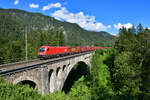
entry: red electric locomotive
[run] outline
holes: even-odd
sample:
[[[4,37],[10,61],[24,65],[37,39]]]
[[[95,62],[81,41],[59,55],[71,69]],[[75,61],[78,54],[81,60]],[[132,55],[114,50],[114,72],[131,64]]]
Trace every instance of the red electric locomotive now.
[[[71,49],[73,48],[69,47],[65,46],[67,47],[59,47],[45,46],[41,46],[38,53],[38,58],[50,58],[64,55],[70,54],[72,50]]]

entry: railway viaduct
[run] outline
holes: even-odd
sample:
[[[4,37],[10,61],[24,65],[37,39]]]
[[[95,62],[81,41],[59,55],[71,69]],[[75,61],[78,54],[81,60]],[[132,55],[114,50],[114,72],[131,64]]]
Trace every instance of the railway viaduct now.
[[[89,68],[90,70],[90,61],[94,52],[95,51],[91,51],[89,52],[72,55],[67,56],[63,57],[56,58],[45,60],[40,60],[28,62],[11,64],[5,65],[1,65],[0,68],[0,73],[3,77],[6,82],[7,83],[19,84],[18,83],[30,84],[30,86],[38,88],[38,91],[43,94],[55,92],[54,91],[62,90],[63,87],[66,80],[74,65],[80,62],[85,63]],[[74,77],[76,77],[75,75]]]

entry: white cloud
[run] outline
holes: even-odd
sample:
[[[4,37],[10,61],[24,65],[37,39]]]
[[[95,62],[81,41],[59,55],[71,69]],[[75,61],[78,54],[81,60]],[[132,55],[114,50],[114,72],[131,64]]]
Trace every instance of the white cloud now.
[[[38,8],[40,6],[37,4],[32,4],[34,3],[28,5],[30,6],[28,7],[33,8]]]
[[[18,5],[19,4],[19,0],[15,0],[14,3],[14,5]]]
[[[109,28],[111,28],[111,25],[106,26]]]
[[[61,8],[60,10],[56,10],[54,13],[50,14],[55,18],[59,20],[63,20],[67,21],[71,23],[75,23],[79,25],[81,27],[87,30],[94,31],[103,31],[109,28],[111,28],[111,27],[110,25],[106,26],[101,23],[102,22],[96,22],[95,17],[96,16],[92,16],[86,15],[82,12],[74,13],[69,12],[65,7],[61,7]]]
[[[130,23],[124,24],[119,23],[117,24],[118,25],[114,24],[114,28],[119,29],[123,27],[127,28],[128,29],[132,27],[134,25]]]
[[[61,4],[59,3],[50,3],[52,4],[48,4],[48,5],[43,7],[42,9],[43,11],[48,10],[52,8],[60,8],[61,6]]]
[[[113,33],[109,33],[114,36],[118,36],[120,34]]]

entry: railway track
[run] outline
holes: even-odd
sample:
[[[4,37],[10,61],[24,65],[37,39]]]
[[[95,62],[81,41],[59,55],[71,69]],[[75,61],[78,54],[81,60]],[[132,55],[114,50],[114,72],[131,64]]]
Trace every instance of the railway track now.
[[[35,62],[41,61],[38,59],[33,59],[35,60],[24,61],[12,63],[0,65],[0,70],[1,72],[4,71],[8,70],[20,68],[18,67],[23,66],[27,66]]]
[[[94,51],[90,51],[88,52],[80,53],[72,55],[69,55],[57,58],[50,59],[44,60],[35,59],[33,60],[20,62],[7,64],[1,65],[0,66],[0,75],[4,76],[7,75],[22,71],[27,70],[28,70],[39,67],[42,65],[49,63],[51,63],[55,61],[55,62],[58,61],[65,59],[69,59],[74,57],[83,55]]]

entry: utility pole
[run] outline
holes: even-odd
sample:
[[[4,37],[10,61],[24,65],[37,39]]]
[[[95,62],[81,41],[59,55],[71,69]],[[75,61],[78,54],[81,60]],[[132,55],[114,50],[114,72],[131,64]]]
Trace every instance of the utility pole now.
[[[27,27],[25,27],[25,44],[26,54],[26,58],[25,56],[27,62],[28,60],[28,43],[27,45],[28,42],[28,38],[27,40],[28,36],[27,38],[28,31],[27,33]]]

